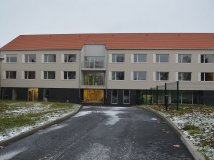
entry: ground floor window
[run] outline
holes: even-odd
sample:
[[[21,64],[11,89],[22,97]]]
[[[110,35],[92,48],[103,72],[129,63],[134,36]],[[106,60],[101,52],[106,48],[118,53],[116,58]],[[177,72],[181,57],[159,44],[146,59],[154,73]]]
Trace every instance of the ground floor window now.
[[[126,104],[130,104],[130,91],[128,90],[124,90],[123,93],[123,103]]]
[[[111,103],[114,104],[118,104],[118,90],[111,90]]]

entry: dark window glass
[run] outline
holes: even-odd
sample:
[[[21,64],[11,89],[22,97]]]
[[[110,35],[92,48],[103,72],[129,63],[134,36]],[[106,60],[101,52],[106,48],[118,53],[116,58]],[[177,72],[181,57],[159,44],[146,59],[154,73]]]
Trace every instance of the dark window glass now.
[[[25,74],[25,79],[35,79],[35,71],[26,71],[24,72]]]
[[[6,71],[6,79],[16,79],[16,71]]]

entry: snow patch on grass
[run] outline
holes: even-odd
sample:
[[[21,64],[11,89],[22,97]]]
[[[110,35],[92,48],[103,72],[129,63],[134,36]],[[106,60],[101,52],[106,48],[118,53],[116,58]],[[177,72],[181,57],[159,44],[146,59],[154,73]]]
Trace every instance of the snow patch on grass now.
[[[7,102],[5,103],[1,102],[1,104],[4,108],[3,107],[4,110],[0,113],[2,124],[0,124],[0,141],[4,141],[11,138],[28,131],[58,119],[67,115],[79,109],[80,105],[75,105],[64,103],[55,103],[27,102],[21,102],[11,103]],[[22,120],[23,117],[25,117],[32,121],[31,123],[27,123],[25,122],[29,122],[25,119]],[[16,122],[16,121],[20,123],[17,127]],[[6,121],[10,119],[10,123]],[[22,119],[17,119],[17,117],[19,117]],[[57,128],[55,129],[59,129],[61,128]]]

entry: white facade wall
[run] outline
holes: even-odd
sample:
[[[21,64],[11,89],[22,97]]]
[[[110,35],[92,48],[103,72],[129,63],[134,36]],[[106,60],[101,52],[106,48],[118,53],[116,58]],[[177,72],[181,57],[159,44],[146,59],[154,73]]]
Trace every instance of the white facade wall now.
[[[192,72],[191,82],[198,82],[200,72],[214,72],[214,63],[201,64],[199,60],[200,54],[214,54],[214,50],[156,50],[107,50],[106,63],[107,61],[106,70],[106,89],[148,89],[154,87],[158,85],[162,85],[166,82],[176,82],[176,72]],[[5,60],[2,62],[1,73],[1,87],[23,87],[27,88],[31,87],[44,88],[80,88],[81,56],[81,50],[55,50],[53,51],[1,51],[1,55],[3,58],[7,54],[17,54],[17,63],[6,63]],[[133,71],[147,71],[147,79],[142,81],[132,80],[131,76]],[[176,63],[176,54],[191,54],[192,56],[191,63]],[[154,73],[159,71],[169,72],[169,81],[155,81],[154,77]],[[131,56],[133,54],[147,54],[147,62],[143,63],[132,63]],[[169,54],[169,63],[154,63],[154,54]],[[61,73],[64,71],[76,71],[76,80],[62,80]],[[111,75],[108,75],[113,71],[125,71],[125,80],[111,80]],[[56,63],[42,63],[42,54],[56,54]],[[56,71],[56,79],[52,80],[46,80],[42,79],[42,71]],[[112,63],[111,60],[112,54],[125,54],[125,62],[119,63]],[[23,54],[36,54],[36,63],[23,63]],[[76,54],[77,62],[67,63],[67,64],[63,62],[63,54]],[[32,80],[23,79],[22,72],[24,71],[36,71],[36,79]],[[17,71],[17,79],[5,79],[4,71]],[[210,83],[208,82],[202,82],[205,83]]]

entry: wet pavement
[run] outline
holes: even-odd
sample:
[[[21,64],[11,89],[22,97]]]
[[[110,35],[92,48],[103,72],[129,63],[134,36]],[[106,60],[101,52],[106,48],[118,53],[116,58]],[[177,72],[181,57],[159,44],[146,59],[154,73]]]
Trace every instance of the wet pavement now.
[[[143,109],[139,109],[134,107],[103,107],[85,106],[78,114],[63,122],[52,126],[43,130],[41,130],[32,135],[10,145],[0,150],[0,160],[12,159],[17,160],[94,160],[171,160],[192,160],[191,155],[173,131],[162,119],[158,118],[155,114]]]

